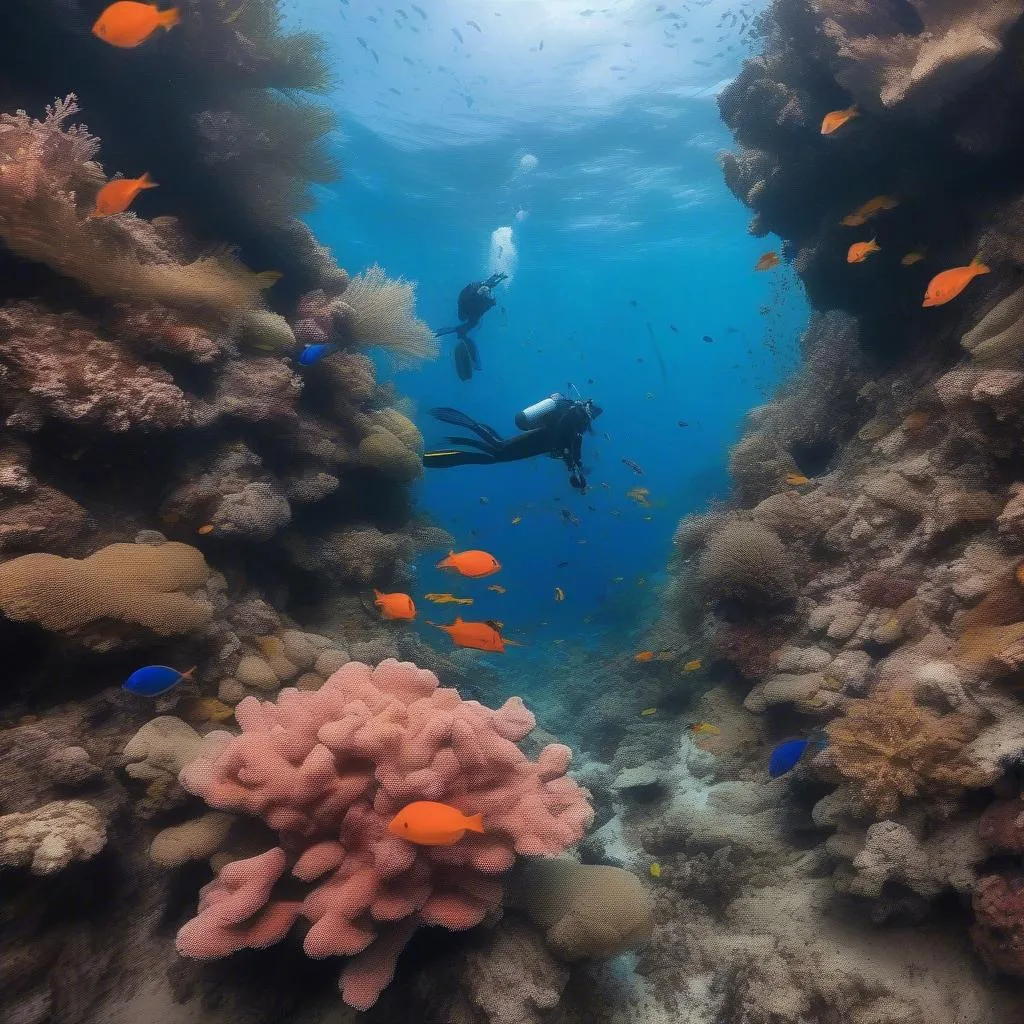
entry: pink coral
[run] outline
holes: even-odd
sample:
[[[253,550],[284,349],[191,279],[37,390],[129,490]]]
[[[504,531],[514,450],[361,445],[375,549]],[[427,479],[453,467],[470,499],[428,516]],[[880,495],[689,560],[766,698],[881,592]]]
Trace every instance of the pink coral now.
[[[997,800],[985,810],[980,819],[978,829],[979,836],[989,847],[1000,852],[1024,853],[1024,795],[1019,795],[1011,800]]]
[[[972,901],[976,919],[971,929],[971,939],[977,951],[989,966],[998,971],[1017,977],[1024,977],[1024,877],[998,874],[984,875],[976,886]]]
[[[314,693],[285,688],[274,703],[247,697],[235,709],[242,736],[211,732],[198,758],[180,773],[181,784],[213,807],[258,815],[278,833],[280,845],[256,857],[231,863],[202,891],[198,915],[180,930],[176,944],[183,956],[209,958],[280,941],[298,916],[311,922],[303,945],[309,957],[353,956],[342,972],[341,987],[346,1002],[363,1010],[372,1005],[391,979],[399,952],[420,923],[458,930],[470,928],[501,905],[502,887],[497,877],[513,865],[517,855],[557,854],[580,840],[594,816],[585,791],[565,775],[571,754],[566,746],[549,743],[532,763],[516,744],[534,728],[535,718],[516,697],[495,711],[439,685],[434,673],[389,659],[375,669],[351,661]],[[388,834],[386,824],[404,805],[417,800],[443,801],[469,813],[482,812],[486,834],[471,834],[449,847],[418,847]],[[289,866],[291,875],[312,887],[300,905],[276,898],[273,888]]]

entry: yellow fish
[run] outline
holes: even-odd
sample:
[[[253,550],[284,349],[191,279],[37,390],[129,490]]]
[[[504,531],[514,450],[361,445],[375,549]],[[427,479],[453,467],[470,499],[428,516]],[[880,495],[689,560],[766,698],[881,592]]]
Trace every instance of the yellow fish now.
[[[512,516],[511,523],[513,525],[518,525],[522,522],[522,517],[518,515]]]
[[[787,485],[794,486],[799,486],[809,483],[809,477],[797,472],[790,472],[785,475],[784,480]]]
[[[912,266],[925,259],[925,251],[922,247],[921,249],[913,250],[902,257],[900,261],[901,265],[907,267]]]
[[[899,205],[899,198],[889,195],[879,195],[869,200],[852,213],[843,218],[839,223],[843,226],[860,226],[873,216],[881,211],[893,209]]]
[[[699,670],[702,666],[702,662],[701,659],[694,659],[685,663],[683,667],[683,672],[687,673]]]
[[[470,598],[460,598],[448,593],[429,593],[424,595],[425,599],[440,604],[472,605],[474,599]]]
[[[213,524],[207,523],[197,528],[196,533],[203,536],[211,534],[214,530]]]
[[[283,275],[281,272],[270,270],[254,274],[254,280],[259,290],[267,290],[273,287],[276,283],[282,279]]]
[[[666,662],[674,660],[676,656],[674,652],[670,650],[660,650],[655,657],[657,661]]]
[[[655,707],[650,707],[642,710],[640,713],[641,716],[647,717],[651,716],[655,714],[657,710]]]
[[[661,865],[657,862],[652,862],[649,867],[649,872],[652,877],[656,878],[660,878],[661,874]]]
[[[635,487],[626,492],[626,496],[646,507],[650,507],[649,496],[650,492],[647,488],[641,487]]]
[[[722,730],[710,723],[701,721],[703,722],[691,723],[688,727],[693,734],[720,735]]]
[[[554,587],[554,601],[559,602],[564,601],[565,597],[564,590],[560,587]]]
[[[231,719],[234,715],[234,708],[214,698],[208,697],[190,698],[181,709],[185,717],[204,722],[222,722]]]
[[[495,592],[499,594],[506,594],[506,588],[499,584],[492,584],[487,587],[488,590]]]

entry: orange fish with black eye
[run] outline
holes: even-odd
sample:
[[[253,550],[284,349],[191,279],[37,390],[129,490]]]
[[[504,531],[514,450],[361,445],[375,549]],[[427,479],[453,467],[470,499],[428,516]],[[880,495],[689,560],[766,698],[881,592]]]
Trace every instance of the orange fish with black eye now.
[[[455,807],[435,801],[417,801],[407,805],[392,818],[386,827],[389,833],[414,844],[428,846],[450,846],[460,841],[468,832],[485,833],[481,814],[466,815]]]
[[[148,173],[144,173],[141,177],[134,179],[117,179],[109,182],[97,193],[94,210],[88,216],[95,218],[113,215],[126,211],[141,191],[158,187],[156,183],[152,181]]]
[[[849,247],[847,258],[847,263],[862,263],[873,253],[881,251],[881,247],[879,247],[875,238],[865,242],[858,242],[853,244]]]
[[[977,257],[967,266],[957,267],[944,271],[933,277],[928,285],[922,307],[932,307],[945,304],[960,295],[970,282],[976,277],[990,272],[990,267],[983,265]]]
[[[823,135],[831,135],[854,118],[860,116],[860,112],[857,106],[855,105],[842,110],[832,111],[826,114],[822,122],[820,132]]]
[[[756,262],[754,266],[755,271],[765,271],[770,270],[776,267],[780,264],[780,260],[778,254],[773,251],[769,251],[761,256]]]
[[[457,616],[452,624],[440,624],[428,622],[428,624],[445,631],[449,635],[456,646],[490,652],[505,653],[505,642],[498,628],[491,622],[466,622]]]
[[[413,600],[405,593],[383,593],[374,589],[375,605],[379,610],[383,619],[391,621],[410,621],[416,618],[416,610]]]
[[[468,550],[461,552],[450,551],[447,557],[437,563],[436,568],[443,569],[452,569],[462,576],[470,578],[480,578],[495,574],[501,570],[501,565],[495,557],[481,550]]]
[[[160,27],[167,31],[180,23],[180,12],[176,7],[160,12],[154,4],[137,2],[133,0],[118,0],[105,9],[92,27],[92,34],[106,43],[121,48],[133,48],[144,42]]]
[[[634,655],[633,660],[638,663],[647,663],[654,659],[655,655],[653,651],[643,651]]]

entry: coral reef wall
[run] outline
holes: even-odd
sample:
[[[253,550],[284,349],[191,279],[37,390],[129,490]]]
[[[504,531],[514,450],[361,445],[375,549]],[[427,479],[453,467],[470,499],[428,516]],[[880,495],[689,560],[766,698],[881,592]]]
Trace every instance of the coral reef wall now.
[[[1018,3],[833,3],[828,0],[774,0],[760,21],[763,50],[722,93],[719,107],[739,146],[721,159],[728,186],[752,211],[751,233],[778,236],[815,309],[804,339],[802,371],[771,403],[752,411],[731,457],[732,502],[679,524],[664,614],[651,649],[668,639],[702,661],[706,692],[689,716],[721,724],[721,737],[690,739],[689,774],[724,778],[712,825],[702,803],[682,794],[656,817],[638,812],[638,835],[648,853],[692,875],[696,850],[738,862],[717,942],[728,949],[712,984],[726,982],[727,1021],[869,1020],[1008,1021],[1024,1018],[1021,815],[1024,784],[1024,549],[1021,427],[1024,390],[1020,230],[1024,175],[1017,124],[1024,113],[1024,9]],[[941,1006],[897,969],[879,970],[864,959],[868,948],[922,971],[957,995]],[[977,259],[986,269],[948,302],[924,301],[933,278]],[[810,741],[796,768],[775,782],[767,777],[768,755],[775,743],[800,736]],[[735,933],[752,930],[770,940],[775,967],[755,966],[757,942],[742,952]],[[661,700],[693,688],[662,665]],[[847,261],[850,244],[875,238],[880,249],[862,263]],[[761,917],[770,890],[780,916],[794,915],[801,928]],[[837,131],[822,132],[824,116],[843,110],[851,116]],[[843,967],[817,975],[808,968],[818,954]],[[751,881],[754,863],[777,875],[775,882]],[[811,958],[791,942],[794,934],[819,948]],[[868,217],[857,212],[875,197],[882,201]]]

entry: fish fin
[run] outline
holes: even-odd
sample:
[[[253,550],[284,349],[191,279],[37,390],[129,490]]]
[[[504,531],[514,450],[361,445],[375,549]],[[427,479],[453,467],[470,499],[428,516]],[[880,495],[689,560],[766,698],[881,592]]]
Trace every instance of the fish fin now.
[[[482,812],[467,817],[463,823],[466,830],[479,833],[485,833],[482,818]]]
[[[976,256],[972,261],[970,265],[975,271],[978,274],[991,273],[991,268],[981,262],[980,256]]]
[[[379,599],[383,597],[383,595],[380,591],[375,588],[374,587],[373,591],[375,598]]]
[[[198,665],[194,665],[188,669],[180,674],[180,679],[189,679],[193,678],[194,674],[198,667]]]
[[[178,8],[172,8],[168,10],[160,13],[160,24],[163,29],[167,31],[181,23],[181,16]]]
[[[463,624],[463,621],[460,616],[457,615],[453,624],[458,625]]]
[[[153,182],[150,176],[149,172],[144,172],[138,180],[137,184],[140,189],[147,189],[159,187],[157,183]]]

